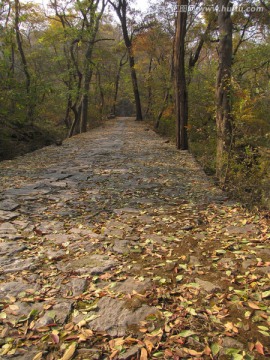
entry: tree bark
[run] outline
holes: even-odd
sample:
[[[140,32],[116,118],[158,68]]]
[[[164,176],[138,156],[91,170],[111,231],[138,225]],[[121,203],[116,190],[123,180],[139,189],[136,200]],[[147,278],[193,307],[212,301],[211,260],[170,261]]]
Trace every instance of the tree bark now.
[[[21,59],[23,67],[23,71],[25,76],[26,82],[27,105],[27,119],[31,124],[33,123],[34,111],[34,107],[32,103],[33,99],[31,97],[31,77],[28,66],[23,47],[21,35],[19,27],[20,19],[20,4],[19,0],[15,0],[15,29],[17,45],[18,49]]]
[[[135,68],[135,59],[133,55],[132,56],[132,52],[131,47],[129,50],[128,48],[129,60],[130,68],[131,72],[131,76],[133,88],[134,96],[135,100],[136,112],[136,120],[139,121],[143,120],[142,111],[141,107],[140,96],[138,86],[137,76]]]
[[[152,90],[151,81],[150,83],[152,68],[153,59],[151,56],[148,69],[147,89],[148,91],[148,96],[147,107],[145,113],[145,117],[148,117],[148,114],[152,112],[151,110],[152,104]]]
[[[174,56],[174,62],[175,90],[175,97],[176,119],[176,145],[177,149],[186,150],[188,149],[188,136],[187,132],[188,116],[188,96],[186,83],[185,60],[185,39],[186,33],[187,15],[187,11],[180,11],[184,9],[188,10],[187,9],[188,5],[188,0],[178,0],[178,11],[176,23],[175,47]]]
[[[140,121],[143,120],[141,105],[140,96],[136,71],[135,66],[135,60],[132,48],[132,41],[131,37],[128,33],[127,22],[126,12],[127,12],[127,0],[119,0],[117,4],[109,0],[109,3],[112,5],[116,12],[121,24],[124,41],[128,52],[132,83],[135,102],[136,110],[136,120]]]
[[[99,2],[99,0],[91,1],[87,11],[90,15],[90,22],[87,17],[87,13],[82,12],[83,17],[84,15],[85,26],[87,30],[89,35],[87,48],[85,54],[85,59],[83,83],[83,92],[81,100],[81,109],[80,132],[82,133],[87,131],[88,112],[89,100],[89,95],[90,85],[92,77],[93,72],[91,63],[92,59],[93,49],[95,41],[99,26],[100,20],[103,14],[105,7],[105,2],[106,1],[102,0],[101,9],[100,7],[98,14],[97,13]]]
[[[111,111],[114,116],[116,115],[116,105],[118,94],[120,78],[122,67],[126,64],[128,60],[126,52],[122,55],[122,56],[119,63],[118,70],[116,75],[115,84],[115,88],[113,102],[113,106]]]
[[[216,95],[216,116],[217,138],[216,161],[216,175],[219,180],[221,185],[224,186],[226,179],[226,175],[231,147],[232,139],[232,119],[231,92],[231,78],[232,56],[232,26],[231,13],[230,9],[232,5],[229,0],[219,0],[218,4],[219,10],[218,16],[219,36],[219,65],[217,74]]]

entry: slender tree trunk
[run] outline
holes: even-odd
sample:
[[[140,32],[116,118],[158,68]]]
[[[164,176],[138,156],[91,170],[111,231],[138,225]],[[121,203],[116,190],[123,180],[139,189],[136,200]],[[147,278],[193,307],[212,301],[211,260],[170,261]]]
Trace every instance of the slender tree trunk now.
[[[232,119],[231,96],[231,78],[232,56],[232,28],[231,11],[229,10],[232,6],[229,0],[219,0],[218,4],[219,8],[218,18],[219,34],[219,65],[217,74],[216,95],[217,108],[216,111],[217,141],[216,164],[216,174],[222,186],[226,183],[226,171],[228,164],[232,138]]]
[[[151,56],[148,69],[148,76],[147,83],[148,95],[147,108],[145,112],[145,117],[147,117],[150,112],[151,114],[152,100],[152,87],[150,81],[150,80],[152,69],[153,58]]]
[[[113,101],[113,106],[111,111],[114,116],[116,115],[116,106],[118,94],[119,88],[120,77],[122,68],[126,63],[128,60],[128,58],[125,59],[127,60],[124,60],[126,56],[126,52],[121,58],[120,60],[118,69],[115,81],[115,89]]]
[[[19,0],[15,0],[15,28],[17,45],[20,55],[23,67],[23,71],[25,76],[26,82],[27,105],[27,119],[32,125],[33,121],[34,111],[34,107],[32,103],[33,99],[31,97],[31,77],[28,66],[23,47],[21,35],[19,27],[20,19],[19,21],[20,13],[20,4]]]
[[[97,69],[96,77],[97,81],[96,80],[97,84],[99,95],[100,98],[98,102],[99,104],[98,106],[101,117],[102,119],[104,109],[104,105],[105,101],[104,96],[104,92],[102,86],[101,79],[101,75],[99,69]]]
[[[163,102],[162,107],[158,115],[155,125],[155,129],[158,129],[160,124],[160,121],[165,110],[168,104],[169,97],[169,93],[170,91],[168,87],[167,90],[166,90]]]
[[[176,23],[175,49],[174,56],[174,64],[175,72],[174,70],[175,82],[175,90],[176,124],[176,145],[177,149],[186,150],[188,149],[188,137],[187,133],[188,115],[188,96],[186,83],[185,62],[185,41],[186,31],[187,15],[187,11],[180,11],[183,9],[187,9],[188,4],[188,0],[178,0],[178,11]]]
[[[72,104],[72,100],[70,95],[69,94],[67,101],[66,111],[65,113],[64,122],[68,130],[70,128],[72,124],[71,123],[70,116],[70,112]]]
[[[81,109],[81,104],[77,107],[76,105],[72,106],[72,109],[74,116],[73,122],[69,131],[68,137],[72,137],[72,136],[80,133],[80,127]]]
[[[137,76],[135,68],[135,60],[133,54],[132,56],[132,51],[130,48],[128,52],[129,54],[129,62],[130,66],[132,83],[133,87],[134,96],[135,100],[136,112],[136,120],[139,121],[143,120],[141,105],[140,96],[138,86]]]
[[[80,132],[82,133],[87,131],[88,109],[89,97],[90,84],[92,76],[92,69],[90,68],[90,64],[88,63],[85,70],[84,76],[83,93],[81,101],[81,115],[80,128]]]
[[[167,86],[166,91],[164,95],[164,98],[161,109],[158,115],[155,125],[155,129],[158,129],[160,124],[161,119],[166,108],[168,104],[168,102],[170,98],[170,94],[171,86]],[[170,73],[170,84],[174,83],[173,82],[174,76],[174,61],[175,43],[175,37],[174,39],[171,56]]]

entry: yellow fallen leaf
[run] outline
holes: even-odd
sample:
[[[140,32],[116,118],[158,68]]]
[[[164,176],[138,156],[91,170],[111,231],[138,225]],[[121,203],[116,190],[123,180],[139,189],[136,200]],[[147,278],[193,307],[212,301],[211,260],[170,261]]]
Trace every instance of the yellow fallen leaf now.
[[[2,352],[0,354],[1,355],[6,355],[12,348],[12,344],[8,343],[10,344],[7,344],[3,345],[2,350],[1,348]]]
[[[59,360],[68,360],[72,359],[73,356],[75,352],[77,347],[77,343],[72,343],[67,349],[64,354],[62,358]]]
[[[146,349],[144,348],[141,349],[140,360],[147,360],[148,358],[148,354]]]
[[[40,353],[36,354],[32,360],[41,360],[42,358],[43,353],[42,352],[38,352]]]
[[[203,352],[198,352],[192,349],[187,348],[183,348],[184,352],[185,352],[193,356],[199,356],[203,354]]]
[[[149,351],[150,354],[152,350],[154,346],[154,345],[150,340],[146,339],[145,338],[144,342],[148,351]]]

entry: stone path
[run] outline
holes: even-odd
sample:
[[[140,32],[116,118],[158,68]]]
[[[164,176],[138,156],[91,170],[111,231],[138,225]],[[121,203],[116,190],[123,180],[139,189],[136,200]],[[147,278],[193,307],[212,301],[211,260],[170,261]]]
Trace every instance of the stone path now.
[[[119,118],[91,132],[66,140],[61,148],[52,146],[0,164],[0,310],[0,359],[142,359],[180,359],[185,358],[208,359],[263,359],[270,354],[270,312],[269,308],[270,290],[270,274],[269,218],[249,212],[229,199],[212,184],[188,152],[179,152],[144,125],[129,118]]]

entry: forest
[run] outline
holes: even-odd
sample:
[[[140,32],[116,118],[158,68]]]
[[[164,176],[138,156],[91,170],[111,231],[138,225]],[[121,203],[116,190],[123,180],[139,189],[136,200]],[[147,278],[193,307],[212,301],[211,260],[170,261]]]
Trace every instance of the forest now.
[[[132,0],[51,0],[45,5],[30,1],[14,0],[0,0],[0,160],[6,160],[47,145],[60,144],[63,139],[88,131],[106,121],[113,121],[114,116],[133,116],[176,144],[178,149],[190,151],[208,174],[212,176],[221,187],[246,204],[254,206],[270,207],[270,140],[270,1],[178,0],[151,1],[144,12],[138,10]]]

